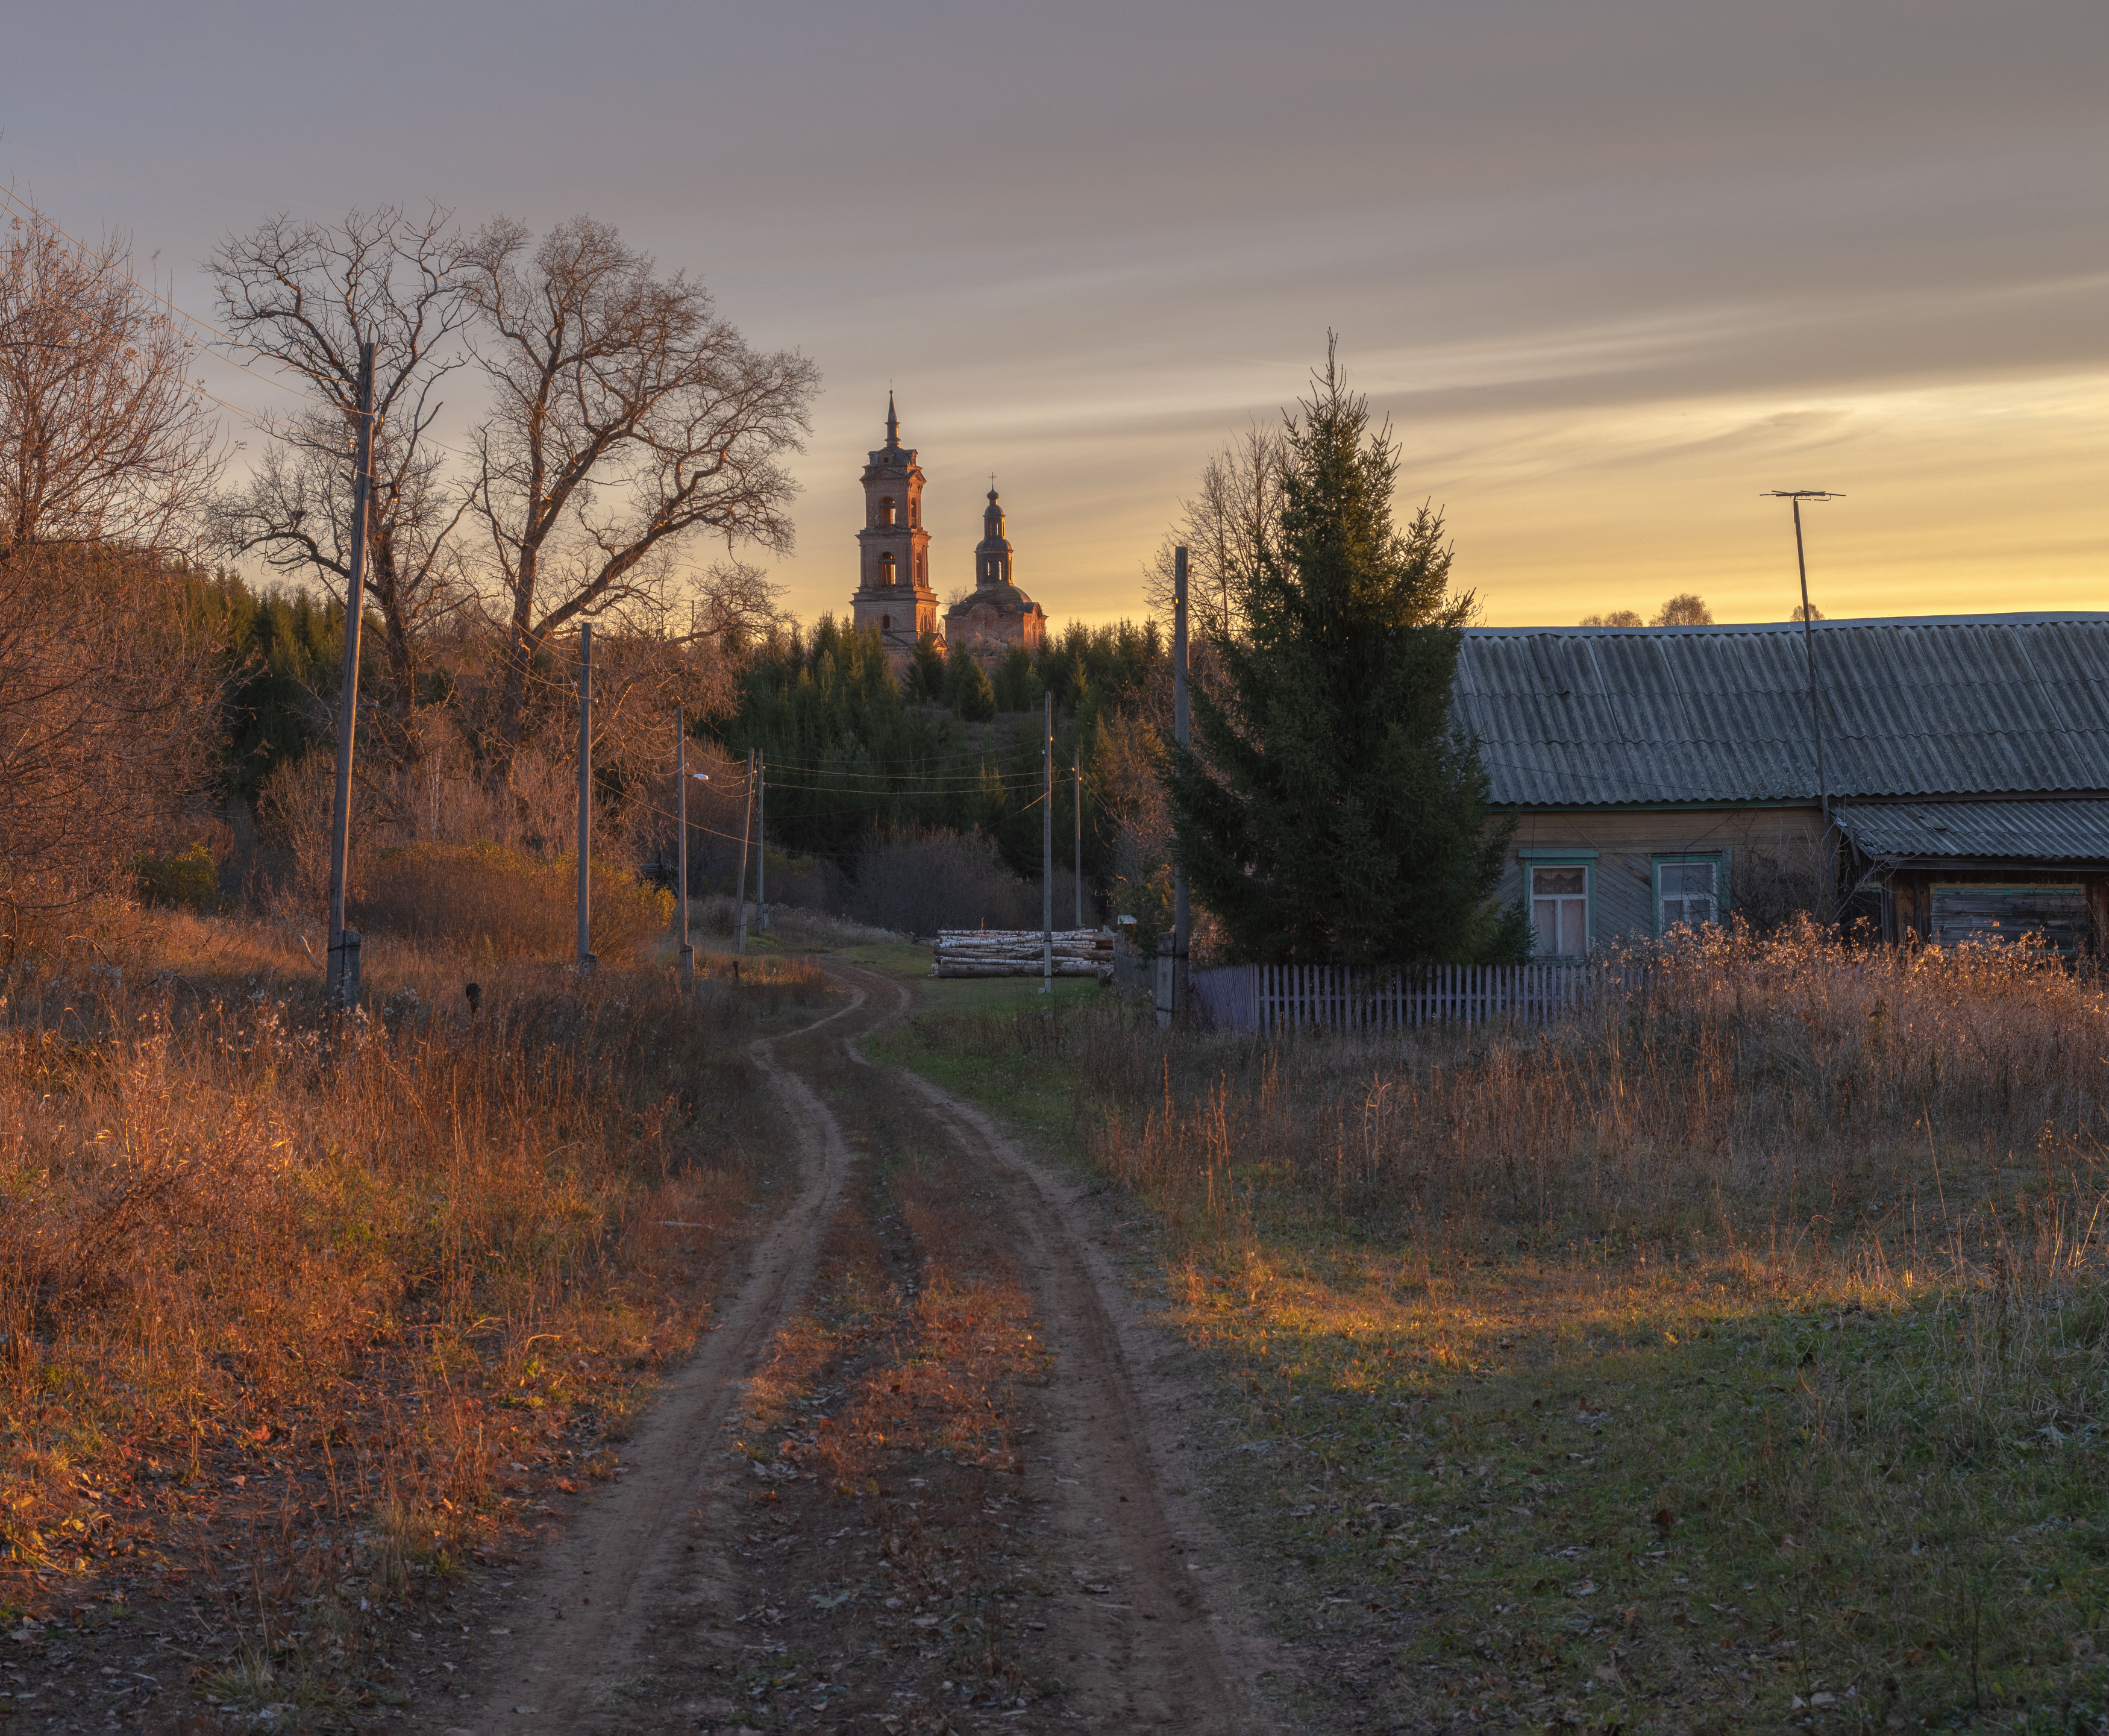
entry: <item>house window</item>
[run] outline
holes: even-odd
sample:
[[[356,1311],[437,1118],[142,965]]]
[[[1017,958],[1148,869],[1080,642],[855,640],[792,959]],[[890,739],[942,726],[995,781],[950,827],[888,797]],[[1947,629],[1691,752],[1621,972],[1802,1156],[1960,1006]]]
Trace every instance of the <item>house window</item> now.
[[[1678,858],[1658,858],[1655,863],[1656,931],[1659,936],[1680,926],[1694,931],[1720,921],[1722,859],[1715,856]]]
[[[1582,864],[1529,866],[1531,914],[1534,938],[1534,953],[1539,956],[1582,957],[1588,952],[1588,868]]]

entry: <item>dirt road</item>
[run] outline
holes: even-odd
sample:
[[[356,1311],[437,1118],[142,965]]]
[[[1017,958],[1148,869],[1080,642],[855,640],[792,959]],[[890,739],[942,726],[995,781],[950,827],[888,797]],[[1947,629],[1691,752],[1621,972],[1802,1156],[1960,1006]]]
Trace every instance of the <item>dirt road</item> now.
[[[1257,1732],[1273,1727],[1253,1687],[1265,1663],[1226,1552],[1184,1492],[1182,1414],[1200,1411],[1163,1363],[1171,1347],[1136,1317],[1093,1233],[1095,1202],[1020,1152],[987,1117],[911,1074],[870,1065],[856,1040],[910,1008],[912,990],[898,982],[842,968],[847,1004],[803,1031],[754,1046],[781,1094],[802,1164],[798,1189],[698,1353],[622,1453],[625,1472],[495,1606],[461,1675],[417,1707],[413,1721],[431,1731],[856,1730],[900,1732],[1063,1729]]]

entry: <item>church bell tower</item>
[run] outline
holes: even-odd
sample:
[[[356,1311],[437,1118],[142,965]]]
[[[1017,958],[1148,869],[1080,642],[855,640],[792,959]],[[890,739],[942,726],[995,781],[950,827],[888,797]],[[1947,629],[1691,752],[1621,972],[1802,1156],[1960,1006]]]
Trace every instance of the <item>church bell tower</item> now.
[[[861,479],[865,495],[866,522],[857,534],[860,548],[860,581],[853,599],[853,622],[859,633],[877,628],[889,653],[898,658],[913,651],[921,634],[937,628],[937,598],[929,582],[928,563],[928,535],[921,523],[921,498],[925,480],[915,450],[901,447],[893,397],[889,392],[886,445],[871,452]]]

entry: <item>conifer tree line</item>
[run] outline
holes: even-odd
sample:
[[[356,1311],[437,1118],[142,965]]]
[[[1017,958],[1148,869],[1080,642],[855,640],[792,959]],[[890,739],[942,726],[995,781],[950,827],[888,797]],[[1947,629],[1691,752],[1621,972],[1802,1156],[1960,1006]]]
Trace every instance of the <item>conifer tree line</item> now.
[[[1157,574],[1145,575],[1150,620],[1066,631],[988,666],[927,638],[903,669],[841,622],[793,622],[761,562],[792,545],[793,477],[820,377],[803,355],[750,346],[695,280],[630,249],[610,226],[580,216],[539,235],[504,218],[471,230],[443,210],[381,206],[326,223],[274,216],[222,241],[206,261],[217,328],[193,327],[129,282],[121,238],[94,251],[41,219],[18,224],[0,261],[0,906],[50,907],[136,876],[141,860],[194,837],[256,834],[296,903],[318,893],[349,551],[350,428],[362,341],[374,346],[376,418],[358,748],[357,833],[367,853],[478,843],[554,855],[572,833],[577,630],[597,625],[596,826],[610,853],[632,866],[672,859],[671,717],[681,708],[712,782],[692,792],[707,882],[744,823],[746,755],[769,765],[772,847],[810,861],[826,897],[875,873],[876,853],[971,837],[1010,875],[1036,878],[1041,862],[1043,695],[1055,699],[1054,825],[1066,875],[1082,799],[1082,866],[1095,915],[1135,914],[1145,940],[1168,925],[1173,856],[1183,861],[1221,956],[1357,960],[1504,956],[1519,947],[1519,920],[1489,902],[1504,838],[1471,745],[1449,732],[1449,682],[1470,596],[1452,592],[1439,518],[1391,522],[1398,455],[1330,360],[1311,400],[1210,462],[1178,532],[1195,554],[1194,751],[1170,747],[1170,662]],[[187,384],[205,342],[290,390],[284,409],[249,416],[238,475],[217,407]]]

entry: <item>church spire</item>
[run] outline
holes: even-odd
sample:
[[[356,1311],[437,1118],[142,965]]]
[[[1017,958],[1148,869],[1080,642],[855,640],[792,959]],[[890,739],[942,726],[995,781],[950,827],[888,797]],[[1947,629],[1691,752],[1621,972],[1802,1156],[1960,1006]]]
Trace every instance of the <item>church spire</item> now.
[[[893,393],[890,387],[887,421],[887,450],[898,450],[898,425]]]

